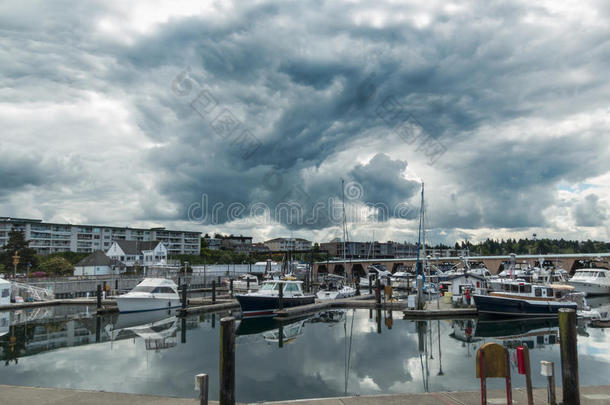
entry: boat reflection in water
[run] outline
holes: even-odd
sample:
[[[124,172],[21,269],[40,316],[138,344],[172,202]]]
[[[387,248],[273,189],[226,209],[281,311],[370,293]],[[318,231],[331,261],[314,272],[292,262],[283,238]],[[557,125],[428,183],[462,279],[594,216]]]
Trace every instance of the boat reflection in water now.
[[[546,319],[530,319],[495,321],[477,321],[475,336],[483,338],[493,338],[502,341],[503,345],[508,348],[514,348],[521,345],[526,345],[531,349],[538,347],[555,344],[559,343],[559,337],[558,318],[550,318]]]
[[[261,339],[269,343],[277,343],[279,347],[283,347],[283,343],[289,343],[295,340],[298,336],[303,335],[304,331],[305,323],[308,318],[302,318],[299,320],[288,323],[276,320],[273,318],[245,318],[240,320],[235,333],[238,337],[238,341],[244,342],[246,339],[254,343]]]
[[[154,311],[119,314],[111,325],[110,335],[112,340],[121,339],[135,335],[144,340],[146,350],[154,350],[156,351],[173,347],[177,345],[176,337],[179,325],[179,321],[176,310],[162,310],[158,311]]]

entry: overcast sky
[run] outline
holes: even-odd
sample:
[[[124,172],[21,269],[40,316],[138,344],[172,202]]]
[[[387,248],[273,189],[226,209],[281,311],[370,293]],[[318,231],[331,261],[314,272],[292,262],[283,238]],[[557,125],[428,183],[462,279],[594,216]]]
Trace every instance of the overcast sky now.
[[[257,241],[286,235],[324,241],[341,235],[342,178],[351,240],[415,240],[422,180],[424,184],[429,242],[515,237],[553,237],[610,240],[610,24],[610,3],[603,0],[515,2],[475,1],[351,2],[171,2],[146,0],[125,2],[33,1],[0,3],[0,216],[30,217],[59,222],[168,227],[252,235]]]

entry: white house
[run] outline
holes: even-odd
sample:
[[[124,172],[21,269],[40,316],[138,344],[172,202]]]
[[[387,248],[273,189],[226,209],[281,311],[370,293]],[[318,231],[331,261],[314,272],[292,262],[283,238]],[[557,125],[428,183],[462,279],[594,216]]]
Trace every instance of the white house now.
[[[8,281],[4,279],[0,278],[0,305],[6,305],[10,304],[11,292],[11,282]]]
[[[75,265],[74,274],[75,276],[94,275],[100,275],[119,274],[126,271],[124,264],[123,266],[118,260],[110,259],[102,250],[97,250],[80,261]]]
[[[106,253],[109,258],[119,261],[129,268],[133,267],[137,264],[145,268],[152,265],[160,265],[167,264],[167,248],[162,242],[156,241],[134,241],[121,240],[114,241]]]

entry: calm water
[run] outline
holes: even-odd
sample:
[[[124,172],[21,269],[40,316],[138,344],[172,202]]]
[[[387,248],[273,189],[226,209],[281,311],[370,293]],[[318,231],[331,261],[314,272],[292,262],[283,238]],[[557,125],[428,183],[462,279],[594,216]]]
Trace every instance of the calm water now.
[[[239,325],[236,352],[236,394],[239,401],[273,400],[360,394],[393,393],[451,390],[476,390],[480,388],[474,376],[476,349],[484,342],[497,341],[510,348],[524,343],[530,345],[534,386],[544,386],[545,382],[539,374],[539,360],[553,360],[560,374],[558,330],[552,322],[476,324],[474,320],[453,321],[448,320],[417,322],[403,320],[401,312],[388,313],[365,310],[345,310],[323,313],[282,327],[271,321],[244,321]],[[219,314],[209,314],[181,319],[169,316],[166,311],[156,314],[132,314],[93,318],[81,307],[56,307],[54,308],[0,313],[0,383],[100,390],[188,397],[195,397],[194,375],[203,372],[210,374],[210,399],[217,399],[218,383]],[[579,333],[580,382],[584,385],[608,384],[610,365],[610,331],[580,326]],[[513,385],[523,387],[524,381],[513,364]],[[502,380],[490,380],[489,386],[502,389]]]

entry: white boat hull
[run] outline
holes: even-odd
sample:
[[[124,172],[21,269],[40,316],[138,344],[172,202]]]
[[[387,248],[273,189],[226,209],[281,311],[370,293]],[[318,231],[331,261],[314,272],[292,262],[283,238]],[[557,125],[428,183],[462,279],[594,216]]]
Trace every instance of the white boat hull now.
[[[115,299],[117,303],[120,313],[140,312],[147,311],[152,311],[164,309],[168,309],[180,307],[181,303],[179,298],[153,298],[131,297],[118,296]]]
[[[351,288],[345,288],[338,291],[330,291],[322,290],[317,292],[316,296],[318,300],[331,300],[338,299],[347,298],[351,297],[355,295],[355,289]]]
[[[610,285],[605,285],[593,283],[585,281],[573,280],[568,283],[573,286],[577,291],[585,293],[586,296],[599,295],[610,295]]]

